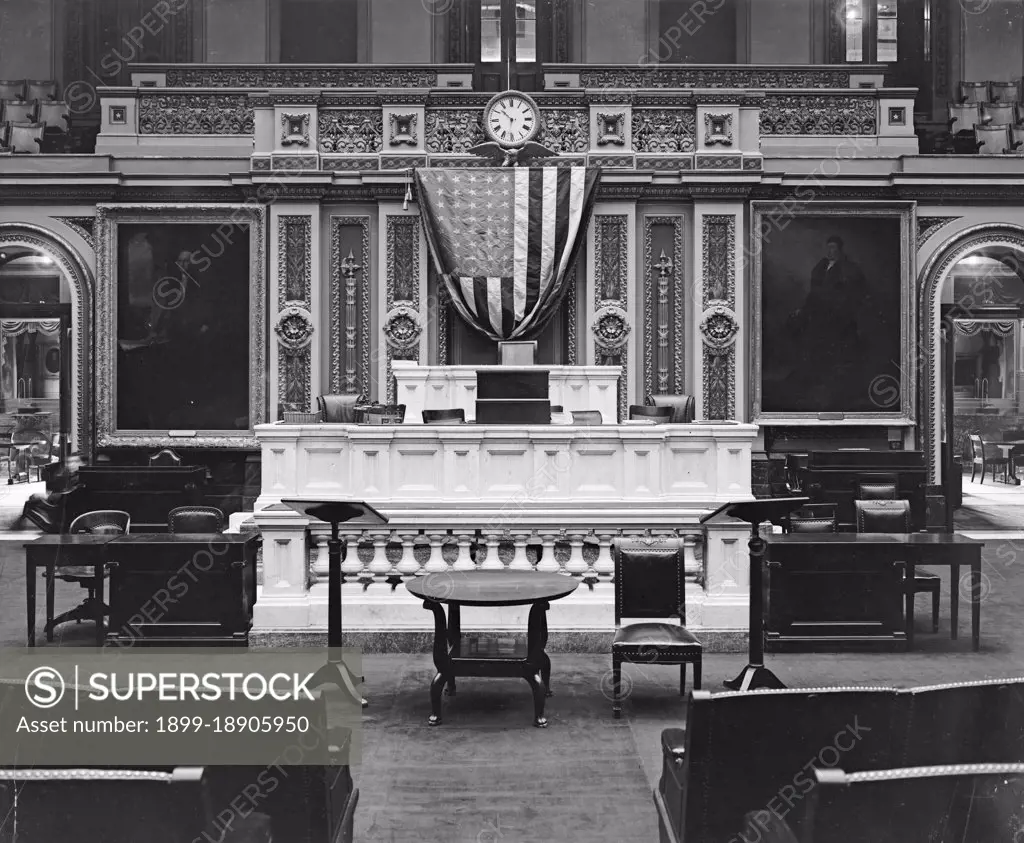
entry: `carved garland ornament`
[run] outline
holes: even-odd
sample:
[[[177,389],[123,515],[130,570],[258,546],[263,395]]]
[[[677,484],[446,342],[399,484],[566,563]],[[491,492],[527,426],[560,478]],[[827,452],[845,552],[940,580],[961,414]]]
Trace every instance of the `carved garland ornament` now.
[[[592,328],[599,353],[608,355],[613,354],[626,345],[631,328],[626,311],[616,304],[608,304],[598,310],[595,315]]]
[[[734,343],[739,330],[739,325],[735,313],[731,308],[724,305],[716,304],[705,310],[702,316],[699,328],[704,338],[705,344],[711,349],[718,351],[726,349]]]
[[[284,349],[293,353],[309,344],[315,332],[315,328],[309,311],[299,303],[289,302],[285,308],[279,313],[275,328],[275,332],[278,336]]]
[[[391,309],[385,316],[383,331],[388,346],[394,350],[402,352],[411,350],[417,345],[422,334],[423,328],[423,322],[417,310],[407,304],[399,304]]]

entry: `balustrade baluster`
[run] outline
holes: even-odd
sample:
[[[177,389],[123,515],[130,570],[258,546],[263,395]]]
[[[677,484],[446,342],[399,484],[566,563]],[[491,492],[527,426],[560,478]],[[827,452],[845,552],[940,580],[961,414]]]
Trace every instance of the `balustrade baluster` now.
[[[531,570],[532,566],[527,556],[527,546],[529,534],[518,530],[513,537],[513,544],[514,548],[513,555],[509,564],[509,568],[515,570]]]
[[[423,574],[438,573],[447,571],[449,566],[443,557],[443,552],[444,540],[448,536],[439,532],[432,532],[428,534],[429,542],[429,554],[423,567]]]
[[[416,576],[421,568],[420,562],[416,558],[417,539],[420,537],[418,531],[402,531],[401,539],[402,543],[403,551],[401,558],[396,566],[399,575],[406,579]]]
[[[483,570],[503,570],[504,566],[499,557],[498,551],[499,543],[499,534],[488,531],[481,544],[481,548],[486,554],[482,562],[478,567]],[[480,560],[478,556],[478,564]]]
[[[612,556],[611,545],[613,540],[616,536],[616,532],[600,532],[598,535],[599,551],[593,567],[598,579],[598,586],[610,586],[614,576],[614,561]]]
[[[586,561],[584,560],[582,551],[585,532],[581,531],[572,531],[568,536],[568,541],[570,550],[569,557],[565,565],[565,572],[577,577],[583,574],[587,567]]]
[[[561,567],[555,557],[555,547],[557,535],[549,533],[541,533],[542,547],[542,554],[537,566],[537,571],[558,573]]]
[[[374,555],[368,566],[368,572],[372,578],[372,585],[384,585],[390,573],[392,566],[387,553],[387,547],[391,538],[391,531],[368,531],[374,546]]]
[[[474,570],[475,566],[471,554],[470,549],[473,542],[473,536],[465,533],[461,533],[457,536],[458,548],[458,554],[453,565],[453,570]]]

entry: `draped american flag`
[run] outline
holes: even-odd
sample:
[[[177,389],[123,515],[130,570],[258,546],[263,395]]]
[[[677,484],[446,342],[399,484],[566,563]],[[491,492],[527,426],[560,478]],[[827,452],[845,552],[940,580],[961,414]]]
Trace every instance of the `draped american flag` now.
[[[565,290],[566,274],[577,257],[596,194],[598,169],[578,167],[511,167],[507,168],[430,168],[417,170],[419,201],[432,256],[460,315],[494,340],[510,340],[526,335],[540,328],[560,301]]]

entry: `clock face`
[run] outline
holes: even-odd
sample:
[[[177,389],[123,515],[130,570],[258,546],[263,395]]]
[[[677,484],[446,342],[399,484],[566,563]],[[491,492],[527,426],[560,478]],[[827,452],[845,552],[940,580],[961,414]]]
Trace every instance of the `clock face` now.
[[[536,136],[540,128],[540,113],[534,103],[525,95],[514,92],[506,92],[493,98],[484,110],[483,126],[488,137],[503,146],[519,146]]]

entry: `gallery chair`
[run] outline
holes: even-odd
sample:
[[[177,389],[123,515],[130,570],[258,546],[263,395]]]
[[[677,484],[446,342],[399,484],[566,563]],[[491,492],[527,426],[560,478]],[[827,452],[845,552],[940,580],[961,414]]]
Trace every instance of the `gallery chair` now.
[[[45,629],[48,638],[52,633],[53,629],[62,624],[74,620],[77,624],[84,620],[91,620],[96,616],[94,607],[101,598],[94,590],[94,569],[90,566],[58,566],[54,570],[54,579],[77,584],[88,592],[86,599],[75,608],[56,617],[52,617],[48,611]],[[73,520],[67,532],[74,534],[127,534],[130,530],[130,516],[127,512],[115,510],[97,510],[82,514]],[[108,612],[107,607],[103,606],[104,615]],[[53,587],[53,582],[47,584],[48,589]],[[48,600],[48,608],[53,603]]]
[[[57,99],[57,83],[53,80],[26,80],[25,83],[26,94],[25,98],[29,100],[37,100],[41,102],[52,101]]]
[[[672,395],[652,395],[652,402],[655,407],[662,408],[668,408],[672,410],[670,423],[676,424],[693,422],[695,415],[695,397],[691,395]]]
[[[357,420],[356,408],[360,397],[356,395],[341,394],[337,395],[318,395],[318,407],[324,422],[329,423],[356,424]]]
[[[1018,120],[1017,104],[1014,102],[1005,102],[1001,103],[986,103],[981,105],[981,120],[983,124],[988,125],[1004,124],[1011,125],[1016,124]]]
[[[646,665],[680,665],[680,695],[685,694],[686,664],[694,664],[694,689],[701,689],[702,644],[685,628],[685,595],[684,544],[681,539],[659,538],[655,539],[614,539],[613,545],[616,629],[612,644],[612,677],[613,717],[620,718],[622,698],[621,668],[623,662]],[[677,618],[679,622],[637,622],[622,626],[622,619],[660,619]]]
[[[1020,103],[1020,82],[1014,82],[990,82],[990,102],[995,103]]]
[[[584,410],[580,411],[574,411],[571,413],[574,426],[575,425],[583,426],[600,425],[604,422],[601,412],[597,410]]]
[[[38,111],[38,103],[34,101],[14,100],[3,100],[0,104],[0,118],[8,122],[22,122],[35,123]]]
[[[895,476],[887,475],[866,475],[856,485],[855,496],[857,501],[898,501],[898,482]],[[926,593],[931,594],[932,608],[932,631],[937,633],[941,585],[941,577],[925,570],[915,569],[914,581],[907,586],[913,594]],[[897,532],[911,532],[910,504],[904,500],[905,505],[898,508],[906,511],[906,521]],[[866,523],[873,524],[874,516],[869,507],[865,515]],[[860,514],[858,511],[858,531],[862,531],[860,527]],[[869,529],[864,532],[882,532],[882,530]],[[886,514],[890,505],[885,506]]]
[[[642,405],[631,405],[629,408],[629,420],[642,419],[647,419],[653,422],[660,423],[668,423],[672,416],[672,412],[671,408]]]
[[[979,466],[981,471],[981,477],[978,483],[983,483],[987,469],[991,466],[993,482],[995,481],[997,468],[1006,472],[1009,460],[1005,457],[992,455],[979,434],[970,434],[969,439],[972,446],[972,470],[971,481],[973,482]]]
[[[25,97],[25,80],[0,80],[0,100],[23,100]]]
[[[37,154],[41,152],[44,136],[45,127],[43,123],[23,122],[12,122],[9,131],[9,145],[14,154]]]
[[[990,83],[986,81],[981,82],[961,81],[959,84],[959,94],[961,103],[974,103],[979,104],[988,102],[990,99]]]
[[[975,126],[975,136],[978,154],[1004,154],[1015,152],[1019,147],[1018,142],[1011,140],[1011,125],[1007,123],[994,124]]]
[[[465,410],[462,408],[447,408],[449,409],[426,410],[422,411],[423,424],[446,425],[456,425],[465,423]]]
[[[948,108],[948,125],[950,133],[958,133],[962,132],[973,133],[975,126],[981,123],[980,107],[976,102],[967,104],[950,104]]]
[[[170,511],[168,515],[168,532],[176,534],[203,533],[222,533],[225,525],[225,517],[222,511],[215,507],[199,506],[181,506]]]

